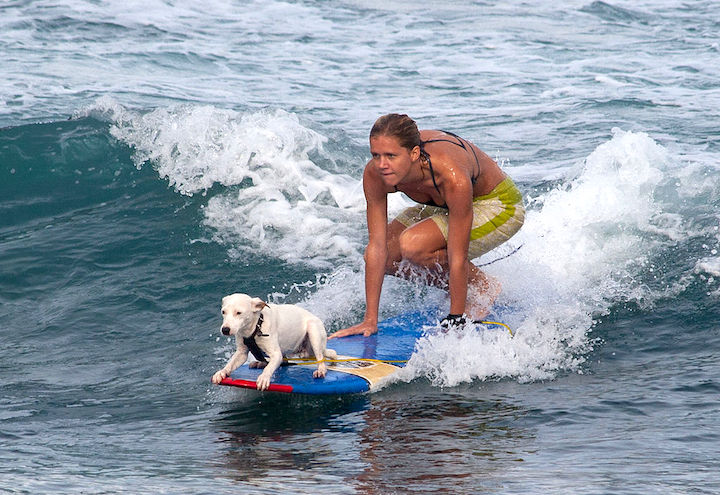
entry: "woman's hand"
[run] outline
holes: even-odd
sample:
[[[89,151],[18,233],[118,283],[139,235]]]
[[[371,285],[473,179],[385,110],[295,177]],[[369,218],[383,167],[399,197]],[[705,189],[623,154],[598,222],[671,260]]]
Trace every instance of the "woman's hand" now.
[[[377,324],[363,321],[363,322],[347,328],[338,331],[332,334],[328,338],[328,340],[336,338],[348,336],[361,334],[366,337],[378,332]]]

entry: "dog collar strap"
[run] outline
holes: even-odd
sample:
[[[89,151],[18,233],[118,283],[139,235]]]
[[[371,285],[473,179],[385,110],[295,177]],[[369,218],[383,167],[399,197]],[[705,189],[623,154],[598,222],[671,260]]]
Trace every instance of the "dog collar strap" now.
[[[250,337],[243,337],[243,343],[247,346],[249,350],[256,359],[261,362],[267,363],[267,360],[263,352],[259,347],[255,339],[259,335],[264,336],[268,336],[266,334],[262,334],[261,329],[264,319],[261,311],[255,329],[253,333]]]

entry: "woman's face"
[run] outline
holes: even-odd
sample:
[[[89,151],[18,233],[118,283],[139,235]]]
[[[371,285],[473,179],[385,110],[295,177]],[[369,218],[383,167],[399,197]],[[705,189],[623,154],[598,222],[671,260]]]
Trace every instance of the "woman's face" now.
[[[419,158],[419,147],[410,150],[400,145],[398,139],[392,136],[378,135],[370,138],[370,150],[372,157],[371,163],[378,172],[387,186],[396,186],[406,178],[411,171],[413,162]]]

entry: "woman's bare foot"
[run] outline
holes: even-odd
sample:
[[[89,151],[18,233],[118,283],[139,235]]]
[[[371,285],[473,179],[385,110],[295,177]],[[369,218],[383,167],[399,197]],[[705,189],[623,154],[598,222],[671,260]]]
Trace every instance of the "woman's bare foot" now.
[[[347,328],[338,331],[328,336],[328,340],[347,336],[361,334],[367,337],[378,332],[377,324],[363,321],[363,322]]]

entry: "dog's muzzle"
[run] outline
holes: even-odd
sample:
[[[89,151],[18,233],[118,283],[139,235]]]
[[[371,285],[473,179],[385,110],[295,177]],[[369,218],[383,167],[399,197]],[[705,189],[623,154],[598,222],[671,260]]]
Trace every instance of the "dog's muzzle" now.
[[[222,327],[221,331],[223,335],[227,335],[226,336],[230,335],[230,328],[228,327]]]

